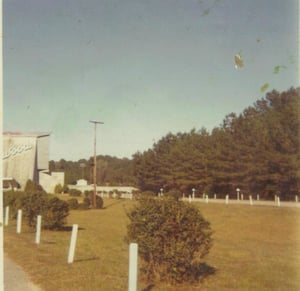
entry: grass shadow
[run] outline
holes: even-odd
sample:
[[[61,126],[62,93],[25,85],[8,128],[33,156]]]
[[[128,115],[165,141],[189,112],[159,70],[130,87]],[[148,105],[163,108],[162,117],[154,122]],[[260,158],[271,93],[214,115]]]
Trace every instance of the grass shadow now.
[[[56,231],[63,232],[71,232],[73,228],[73,226],[64,226],[60,228]],[[78,230],[85,230],[85,228],[83,228],[79,227]]]
[[[205,279],[207,277],[215,274],[217,270],[217,269],[205,263],[200,263],[197,268],[196,275],[201,280]]]
[[[120,204],[124,202],[122,199],[119,199],[115,201],[110,203],[110,204],[107,205],[102,208],[105,209],[106,209],[116,205]]]
[[[152,290],[155,286],[154,284],[151,284],[142,289],[142,291],[148,291]]]
[[[101,258],[97,257],[90,257],[92,258],[80,259],[74,260],[74,263],[78,263],[82,262],[91,261],[99,260]]]

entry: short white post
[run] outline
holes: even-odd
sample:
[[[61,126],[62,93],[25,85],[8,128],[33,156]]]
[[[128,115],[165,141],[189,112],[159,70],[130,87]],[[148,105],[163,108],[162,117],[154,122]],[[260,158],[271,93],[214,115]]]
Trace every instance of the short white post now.
[[[209,201],[209,198],[207,194],[206,196],[206,203],[210,202]]]
[[[77,236],[78,228],[78,224],[73,224],[71,238],[69,250],[68,259],[68,263],[73,263],[74,259],[74,255],[75,251]]]
[[[252,195],[249,196],[250,205],[251,205],[252,207],[253,203]]]
[[[228,204],[229,202],[229,195],[226,195],[225,203]]]
[[[131,243],[129,247],[129,268],[128,287],[128,291],[136,291],[137,289],[138,268],[138,244],[134,243]]]
[[[217,196],[218,195],[214,194],[214,198],[216,201]]]
[[[189,203],[193,202],[192,201],[191,195],[189,195]]]
[[[5,211],[5,226],[7,226],[9,222],[9,206],[6,206]]]
[[[20,208],[17,213],[17,233],[20,234],[21,232],[22,216],[22,211]]]
[[[260,197],[258,193],[257,195],[257,201],[261,200],[260,199]]]
[[[37,217],[36,232],[35,243],[38,244],[40,243],[41,229],[41,222],[42,218],[41,215],[38,215]]]
[[[194,202],[195,198],[195,188],[193,188],[192,191],[192,199]]]
[[[280,206],[280,197],[277,198],[277,204],[279,208]]]
[[[296,203],[298,203],[298,195],[296,195],[295,198]]]
[[[245,199],[244,198],[243,194],[241,194],[241,200]]]

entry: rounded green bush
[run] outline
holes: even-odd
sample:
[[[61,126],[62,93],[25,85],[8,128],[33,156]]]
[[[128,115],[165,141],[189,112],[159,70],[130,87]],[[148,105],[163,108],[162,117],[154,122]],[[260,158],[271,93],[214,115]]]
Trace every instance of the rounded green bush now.
[[[194,282],[198,281],[201,274],[201,268],[202,258],[208,253],[211,246],[211,229],[209,224],[202,216],[198,208],[189,204],[173,199],[157,199],[148,197],[140,200],[138,204],[127,214],[130,222],[127,228],[127,242],[136,242],[139,246],[139,253],[142,263],[142,271],[148,281],[164,281],[172,283],[190,282]]]

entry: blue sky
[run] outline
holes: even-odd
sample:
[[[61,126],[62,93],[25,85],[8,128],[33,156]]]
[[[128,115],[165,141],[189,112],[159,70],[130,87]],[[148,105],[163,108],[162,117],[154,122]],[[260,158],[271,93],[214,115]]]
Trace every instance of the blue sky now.
[[[104,122],[97,130],[97,154],[129,158],[136,152],[146,150],[167,133],[187,132],[194,128],[206,127],[209,131],[221,124],[224,117],[231,112],[239,113],[273,89],[281,91],[298,86],[298,1],[293,0],[136,0],[3,0],[4,98],[3,102],[4,112],[3,124],[4,130],[34,131],[50,131],[50,159],[76,160],[93,156],[93,125],[88,121],[92,119]],[[244,61],[244,67],[235,69],[233,57],[239,53]],[[261,87],[268,83],[268,89],[262,92]]]

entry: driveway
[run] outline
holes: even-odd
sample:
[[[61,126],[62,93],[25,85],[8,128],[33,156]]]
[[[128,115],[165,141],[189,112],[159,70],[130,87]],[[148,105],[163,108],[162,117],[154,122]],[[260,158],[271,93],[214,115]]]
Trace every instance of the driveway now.
[[[28,275],[24,272],[22,268],[15,263],[5,254],[4,255],[4,291],[41,291],[42,289],[35,285],[31,282]]]

